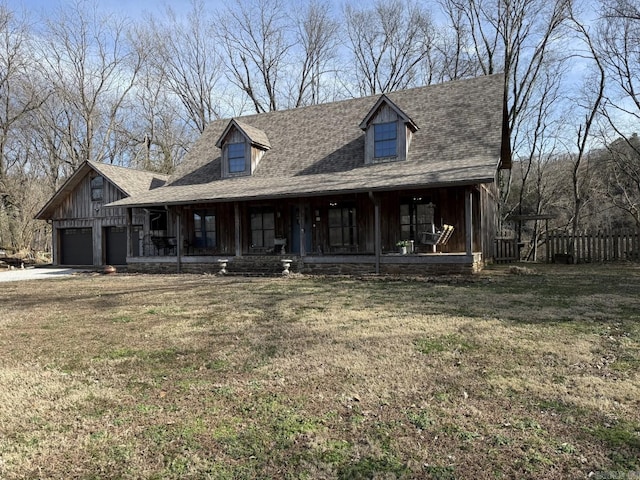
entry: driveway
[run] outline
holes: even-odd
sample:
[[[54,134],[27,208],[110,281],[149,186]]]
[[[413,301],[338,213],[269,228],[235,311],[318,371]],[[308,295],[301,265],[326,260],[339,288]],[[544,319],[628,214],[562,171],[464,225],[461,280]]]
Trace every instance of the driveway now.
[[[46,279],[57,278],[62,278],[83,271],[81,270],[66,268],[28,268],[24,269],[7,270],[5,269],[0,270],[0,282],[6,282],[28,280]]]

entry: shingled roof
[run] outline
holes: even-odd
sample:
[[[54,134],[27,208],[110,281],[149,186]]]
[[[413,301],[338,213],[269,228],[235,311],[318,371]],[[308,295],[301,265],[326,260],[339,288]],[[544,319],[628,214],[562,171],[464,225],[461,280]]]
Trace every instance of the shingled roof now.
[[[36,216],[35,219],[50,219],[58,205],[63,202],[67,195],[71,193],[88,173],[92,170],[96,171],[121,191],[127,196],[137,196],[152,189],[157,188],[165,184],[169,178],[168,176],[152,172],[117,166],[109,164],[87,161],[80,165],[44,206]]]
[[[215,121],[210,124],[165,186],[115,202],[111,206],[143,206],[212,202],[325,194],[474,184],[493,182],[500,164],[503,112],[503,75],[493,75],[388,93],[387,97],[413,121],[418,130],[414,133],[406,161],[365,165],[364,133],[359,126],[379,99],[380,95],[299,108],[240,117],[236,122],[268,137],[269,147],[252,176],[224,179],[221,175],[221,149],[215,145],[232,120],[228,119]]]

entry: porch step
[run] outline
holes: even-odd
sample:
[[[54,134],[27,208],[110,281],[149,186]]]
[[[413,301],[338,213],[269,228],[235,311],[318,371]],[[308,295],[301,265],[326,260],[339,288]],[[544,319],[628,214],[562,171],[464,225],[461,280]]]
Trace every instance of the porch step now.
[[[234,257],[230,258],[227,267],[228,275],[259,276],[265,276],[282,275],[283,267],[281,260],[287,258],[292,258],[288,256],[277,256],[256,256]],[[297,262],[294,260],[291,265],[291,271],[295,272],[297,270],[296,266]]]

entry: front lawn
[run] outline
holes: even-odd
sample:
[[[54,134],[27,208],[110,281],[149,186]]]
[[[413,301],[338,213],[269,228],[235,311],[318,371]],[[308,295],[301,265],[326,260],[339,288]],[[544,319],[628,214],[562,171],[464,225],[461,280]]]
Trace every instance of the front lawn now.
[[[80,275],[66,279],[1,284],[0,290],[0,478],[37,478],[388,479],[633,478],[640,473],[640,268],[636,265],[590,266],[541,266],[527,270],[496,266],[474,277],[402,278],[343,278],[294,276],[285,279],[202,276]]]

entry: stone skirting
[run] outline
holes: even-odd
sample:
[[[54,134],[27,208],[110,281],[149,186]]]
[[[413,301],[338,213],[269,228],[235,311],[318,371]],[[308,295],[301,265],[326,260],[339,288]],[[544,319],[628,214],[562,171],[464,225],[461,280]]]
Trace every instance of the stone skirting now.
[[[281,275],[283,270],[283,259],[288,258],[292,259],[290,273],[297,273],[325,275],[360,275],[376,273],[376,257],[372,255],[328,256],[303,257],[268,255],[267,256],[217,257],[182,257],[179,266],[176,257],[144,257],[129,258],[127,268],[128,272],[147,273],[183,273],[218,274],[221,269],[221,262],[225,261],[227,275],[255,275],[274,276]],[[483,268],[482,255],[477,253],[470,256],[463,254],[401,255],[391,255],[381,256],[379,260],[379,273],[385,275],[416,275],[474,274]]]

